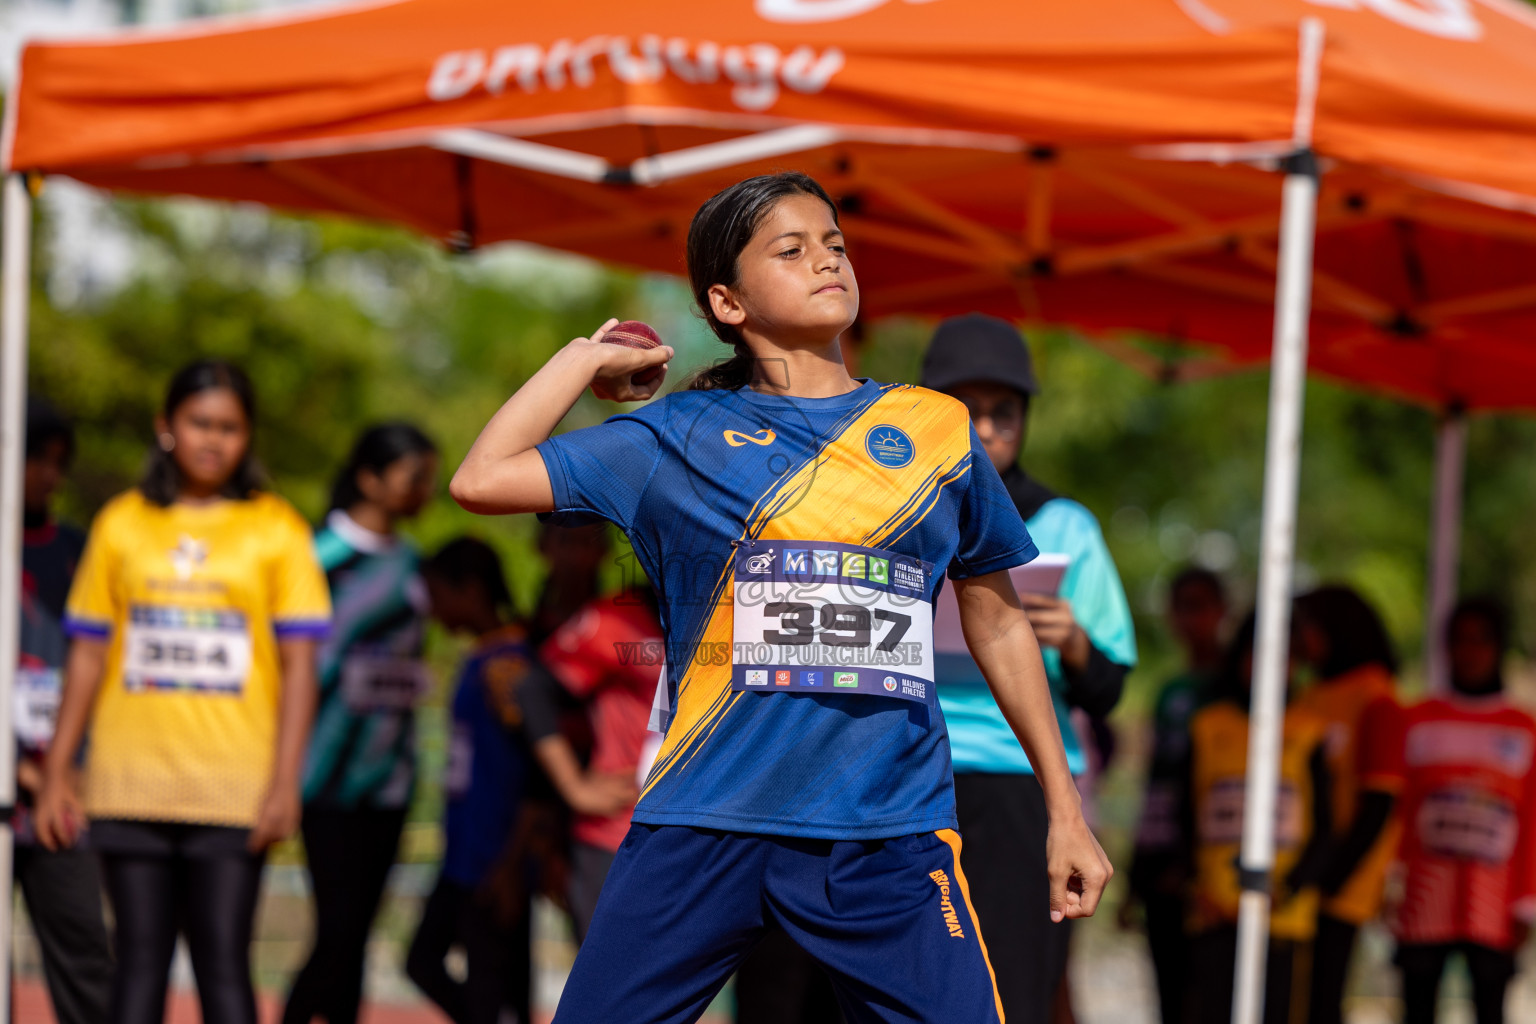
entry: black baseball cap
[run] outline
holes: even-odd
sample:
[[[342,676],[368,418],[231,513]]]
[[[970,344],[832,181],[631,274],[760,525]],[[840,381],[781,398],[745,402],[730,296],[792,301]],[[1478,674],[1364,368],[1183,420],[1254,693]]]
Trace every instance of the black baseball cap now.
[[[1013,389],[1025,396],[1037,395],[1039,387],[1033,368],[1032,358],[1023,335],[1014,325],[1002,319],[978,312],[945,319],[936,328],[923,361],[920,385],[943,392],[962,383],[982,382],[999,384]]]

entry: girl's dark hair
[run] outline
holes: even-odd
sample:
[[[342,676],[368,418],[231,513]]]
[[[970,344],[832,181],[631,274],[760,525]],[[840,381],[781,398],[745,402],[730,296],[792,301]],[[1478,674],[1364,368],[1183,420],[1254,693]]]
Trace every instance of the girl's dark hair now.
[[[168,422],[185,401],[206,391],[224,389],[235,395],[252,430],[255,424],[255,401],[252,383],[244,371],[229,362],[209,359],[196,361],[183,367],[171,380],[161,412]],[[157,444],[152,450],[137,488],[147,500],[160,507],[168,507],[177,500],[183,484],[182,472],[171,452],[166,451]],[[247,499],[265,486],[265,476],[249,447],[219,492],[221,497],[238,500]]]
[[[1483,622],[1492,634],[1498,649],[1502,652],[1507,650],[1510,642],[1510,618],[1507,606],[1496,598],[1488,596],[1475,596],[1462,599],[1450,614],[1446,624],[1446,638],[1450,637],[1457,624],[1466,619],[1471,619]]]
[[[1246,676],[1249,670],[1248,661],[1253,655],[1256,644],[1256,613],[1250,612],[1242,621],[1224,650],[1221,665],[1211,691],[1213,699],[1231,700],[1246,708],[1250,704],[1251,680]]]
[[[357,439],[345,463],[339,471],[333,484],[330,509],[346,510],[366,499],[357,483],[357,475],[365,469],[378,475],[400,458],[414,454],[434,454],[437,450],[435,445],[425,434],[412,424],[401,422],[393,422],[370,427]]]
[[[1377,612],[1351,587],[1336,584],[1320,587],[1297,598],[1296,613],[1309,624],[1321,630],[1327,638],[1328,652],[1322,664],[1313,666],[1322,679],[1332,679],[1365,665],[1376,664],[1395,674],[1399,664],[1386,629]]]
[[[1204,588],[1210,596],[1218,603],[1224,604],[1227,599],[1226,589],[1221,577],[1210,569],[1197,566],[1191,566],[1183,569],[1175,576],[1169,587],[1170,601],[1176,603],[1178,599],[1186,590]]]
[[[61,442],[65,449],[64,460],[66,464],[73,460],[75,449],[75,436],[73,425],[53,404],[39,397],[29,397],[26,412],[25,437],[25,458],[30,459],[40,458],[52,443]]]
[[[422,564],[421,572],[456,587],[471,582],[478,582],[497,611],[510,612],[514,606],[499,557],[492,547],[480,540],[465,535],[450,541]]]
[[[735,390],[750,384],[753,376],[753,356],[736,329],[715,319],[707,292],[717,283],[732,287],[738,283],[739,257],[766,216],[781,199],[803,194],[820,199],[829,207],[835,224],[839,221],[836,206],[824,188],[810,176],[799,172],[783,172],[746,179],[714,195],[699,208],[691,223],[685,248],[689,280],[701,316],[719,339],[735,349],[732,358],[697,371],[684,385],[688,390]]]

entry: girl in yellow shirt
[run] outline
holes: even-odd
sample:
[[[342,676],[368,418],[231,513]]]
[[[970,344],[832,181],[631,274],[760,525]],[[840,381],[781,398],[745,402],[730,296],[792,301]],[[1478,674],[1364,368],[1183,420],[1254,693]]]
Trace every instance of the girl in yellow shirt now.
[[[327,630],[331,607],[306,524],[289,504],[264,490],[251,450],[254,397],[247,375],[229,364],[204,360],[176,374],[157,422],[158,446],[138,487],[110,501],[97,517],[69,598],[65,627],[72,636],[56,737],[49,751],[37,813],[38,838],[51,850],[76,843],[87,818],[115,910],[117,971],[111,1016],[113,1024],[161,1024],[166,981],[178,931],[185,932],[207,1024],[256,1024],[248,951],[265,849],[298,827],[301,764],[315,700],[315,642]],[[72,770],[88,726],[91,738],[79,791]]]

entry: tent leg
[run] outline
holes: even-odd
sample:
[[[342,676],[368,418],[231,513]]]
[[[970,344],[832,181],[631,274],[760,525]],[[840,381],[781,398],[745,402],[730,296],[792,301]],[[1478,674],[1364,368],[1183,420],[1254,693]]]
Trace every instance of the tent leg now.
[[[1241,887],[1237,959],[1232,1020],[1238,1024],[1258,1024],[1262,1019],[1270,905],[1269,888],[1273,859],[1281,731],[1286,701],[1292,575],[1310,306],[1311,276],[1318,184],[1315,157],[1305,150],[1287,160],[1284,184],[1270,389],[1257,604],[1257,628],[1241,852],[1239,862]]]
[[[1444,692],[1450,687],[1444,631],[1457,597],[1467,428],[1466,417],[1454,410],[1441,420],[1437,430],[1429,572],[1425,627],[1425,667],[1429,692]]]
[[[0,641],[0,809],[7,811],[15,804],[15,745],[12,739],[12,696],[19,656],[24,445],[30,256],[31,204],[24,178],[12,173],[4,181],[3,219],[0,223],[0,545]],[[9,1024],[12,917],[13,838],[7,813],[0,817],[0,1024]]]

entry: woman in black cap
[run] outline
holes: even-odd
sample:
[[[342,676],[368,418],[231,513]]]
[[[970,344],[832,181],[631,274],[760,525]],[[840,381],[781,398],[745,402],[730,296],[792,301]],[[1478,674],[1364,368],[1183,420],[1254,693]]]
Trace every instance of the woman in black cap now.
[[[975,313],[944,320],[935,332],[923,364],[921,384],[965,402],[979,438],[1042,553],[1065,554],[1071,561],[1057,595],[1019,594],[1042,647],[1063,739],[1074,776],[1086,771],[1087,760],[1069,714],[1074,707],[1100,718],[1115,706],[1136,656],[1133,624],[1118,574],[1093,513],[1028,476],[1018,465],[1030,400],[1039,390],[1030,355],[1017,328],[1000,319]],[[997,972],[998,989],[1010,1022],[1048,1021],[1064,975],[1070,931],[1067,922],[1051,923],[1046,853],[1047,818],[1042,792],[1023,753],[977,671],[958,671],[946,678],[940,664],[939,693],[952,744],[959,823],[966,842],[963,861]]]

